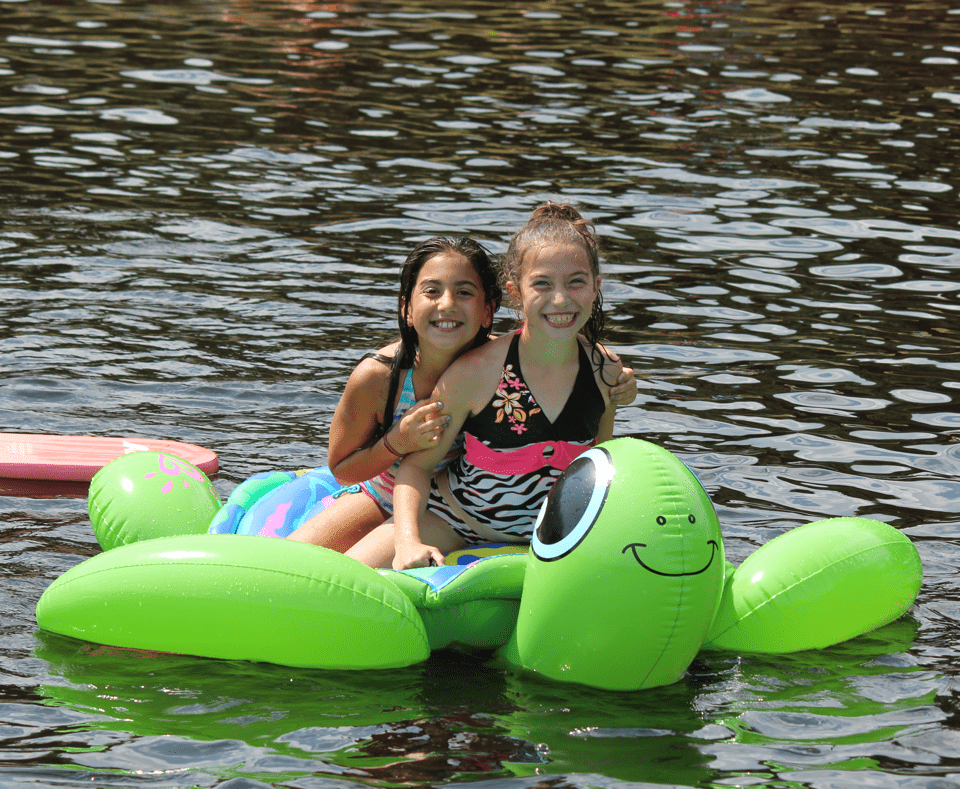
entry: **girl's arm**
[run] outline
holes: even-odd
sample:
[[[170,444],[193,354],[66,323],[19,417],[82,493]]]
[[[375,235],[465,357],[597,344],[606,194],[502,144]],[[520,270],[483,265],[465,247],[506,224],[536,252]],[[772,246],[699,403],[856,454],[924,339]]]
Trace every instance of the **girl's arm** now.
[[[328,458],[328,464],[336,479],[343,485],[355,484],[373,478],[392,466],[402,455],[429,447],[437,442],[446,422],[445,415],[440,413],[440,404],[433,400],[421,401],[409,409],[402,419],[395,422],[386,436],[386,443],[382,438],[368,447],[364,446],[374,434],[384,413],[389,385],[390,368],[372,358],[360,362],[351,375],[331,422]]]
[[[608,383],[611,378],[606,378],[600,389],[608,391],[610,400],[615,400],[618,406],[630,405],[636,398],[638,393],[634,368],[623,366],[613,386]],[[602,346],[597,346],[604,356],[621,361],[617,355]],[[589,345],[585,337],[580,333],[579,338],[584,347],[589,350]]]
[[[601,443],[611,439],[613,435],[614,420],[617,406],[615,402],[611,401],[601,418],[596,442]]]
[[[397,473],[393,497],[394,509],[394,550],[393,569],[400,570],[416,567],[428,566],[432,563],[442,565],[445,559],[437,547],[425,544],[421,538],[420,525],[425,514],[430,492],[433,464],[427,469],[419,456],[434,454],[429,450],[405,457]]]
[[[429,565],[432,559],[438,566],[443,564],[443,553],[435,546],[425,544],[421,536],[421,527],[429,498],[431,480],[436,467],[449,450],[471,411],[489,401],[498,380],[505,351],[494,347],[493,342],[458,359],[443,375],[433,393],[433,398],[442,400],[450,421],[435,447],[405,457],[398,471],[393,495],[395,534],[395,555],[393,566],[397,570]]]
[[[604,384],[605,381],[620,380],[623,372],[630,368],[624,368],[620,358],[601,346],[597,346],[603,355],[604,363],[600,370],[596,373],[598,384],[602,392],[607,390],[607,407],[600,421],[597,438],[598,443],[608,440],[612,438],[616,409],[619,403],[614,390],[607,389]],[[634,381],[633,385],[635,396],[636,387]],[[630,370],[631,378],[634,371]]]

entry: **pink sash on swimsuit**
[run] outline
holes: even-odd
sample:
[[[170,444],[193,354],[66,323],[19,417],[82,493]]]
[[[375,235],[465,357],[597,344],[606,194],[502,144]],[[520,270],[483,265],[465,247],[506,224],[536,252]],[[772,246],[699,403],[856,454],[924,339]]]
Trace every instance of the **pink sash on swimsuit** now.
[[[466,460],[471,464],[488,472],[505,475],[514,475],[530,473],[549,465],[562,471],[578,456],[595,444],[595,439],[589,446],[560,441],[549,441],[533,444],[513,450],[498,450],[490,448],[470,433],[465,433],[466,443]]]

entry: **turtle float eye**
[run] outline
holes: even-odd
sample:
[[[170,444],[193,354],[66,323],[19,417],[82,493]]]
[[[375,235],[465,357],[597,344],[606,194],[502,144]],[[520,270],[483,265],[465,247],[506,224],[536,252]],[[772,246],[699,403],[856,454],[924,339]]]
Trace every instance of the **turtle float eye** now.
[[[557,480],[541,508],[534,530],[532,545],[533,552],[541,560],[552,561],[568,554],[583,540],[596,521],[605,501],[614,470],[609,453],[601,448],[593,448],[577,457]]]

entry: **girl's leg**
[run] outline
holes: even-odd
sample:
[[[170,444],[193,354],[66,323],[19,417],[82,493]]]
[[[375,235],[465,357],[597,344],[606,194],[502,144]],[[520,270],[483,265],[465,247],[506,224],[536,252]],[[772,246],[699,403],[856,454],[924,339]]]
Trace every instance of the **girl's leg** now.
[[[376,528],[347,551],[346,555],[356,559],[373,568],[391,568],[395,554],[395,532],[392,518]],[[466,547],[466,542],[448,523],[438,516],[428,511],[423,517],[420,527],[421,539],[425,544],[433,545],[445,555]]]
[[[289,535],[287,539],[306,542],[344,552],[382,523],[389,516],[365,493],[344,493],[332,503]]]

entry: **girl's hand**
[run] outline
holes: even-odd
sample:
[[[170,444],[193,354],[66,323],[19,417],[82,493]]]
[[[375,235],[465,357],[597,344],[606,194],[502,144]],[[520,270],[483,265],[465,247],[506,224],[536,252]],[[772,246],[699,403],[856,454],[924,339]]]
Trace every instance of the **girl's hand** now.
[[[609,393],[611,402],[618,406],[625,406],[630,404],[636,399],[637,393],[637,385],[634,370],[628,367],[623,367],[622,371],[617,380],[617,384],[611,388]]]
[[[405,455],[432,447],[439,441],[450,417],[442,412],[442,403],[434,400],[423,400],[411,406],[395,426],[391,429],[389,441],[394,448]]]
[[[398,571],[416,567],[427,567],[432,565],[441,566],[445,563],[443,555],[436,547],[417,542],[403,542],[396,545],[396,552],[392,563],[393,569]]]

